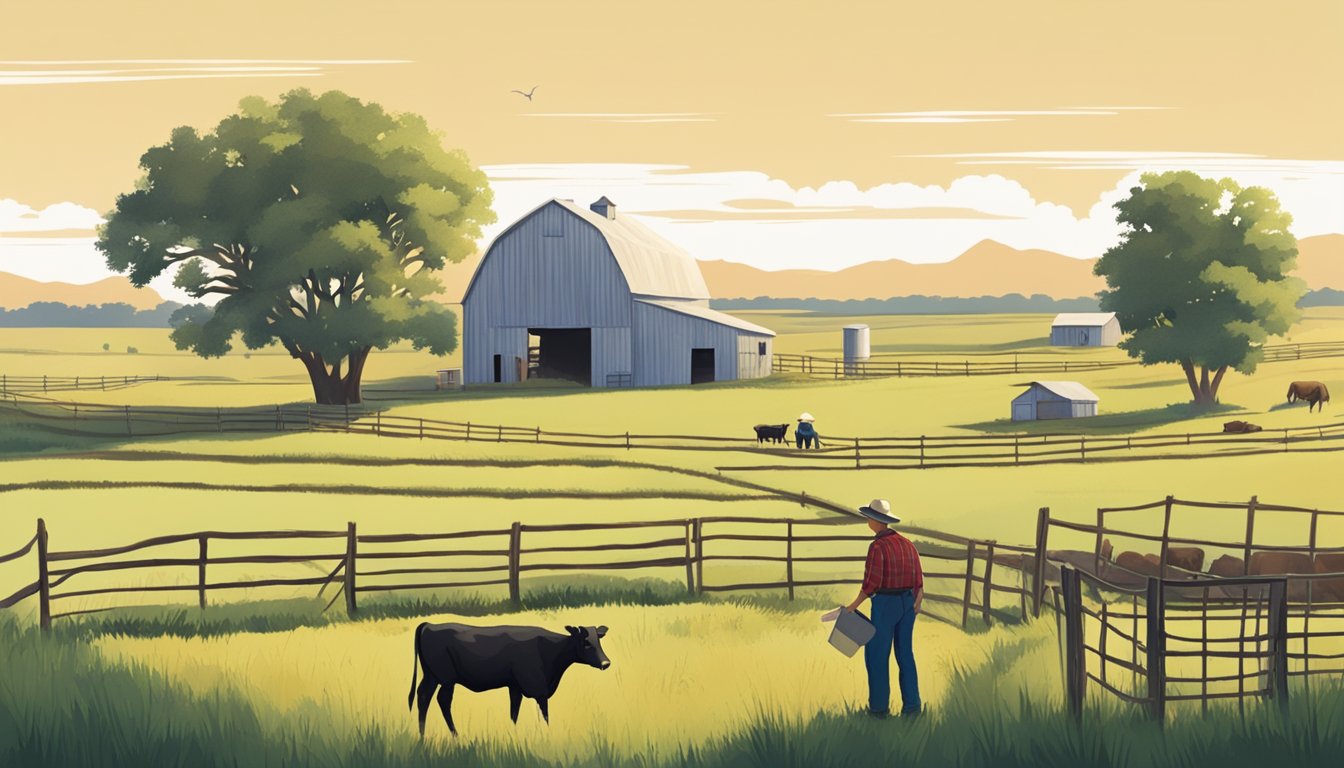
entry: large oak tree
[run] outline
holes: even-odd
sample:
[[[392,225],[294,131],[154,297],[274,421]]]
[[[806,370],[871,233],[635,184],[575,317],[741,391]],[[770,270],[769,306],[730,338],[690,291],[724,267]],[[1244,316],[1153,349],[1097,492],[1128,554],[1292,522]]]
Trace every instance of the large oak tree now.
[[[1285,334],[1300,316],[1296,304],[1305,292],[1305,283],[1289,275],[1296,263],[1297,243],[1289,228],[1291,220],[1271,191],[1260,187],[1243,188],[1229,179],[1214,180],[1185,171],[1143,175],[1129,197],[1117,203],[1118,219],[1124,229],[1120,243],[1106,252],[1095,265],[1095,273],[1105,278],[1109,289],[1100,293],[1102,309],[1116,312],[1121,327],[1131,335],[1119,345],[1143,364],[1176,363],[1182,367],[1196,405],[1207,406],[1217,403],[1218,389],[1228,368],[1252,374],[1263,357],[1262,345],[1269,336]]]
[[[439,356],[456,349],[456,316],[429,298],[442,289],[433,272],[472,253],[482,225],[494,221],[487,179],[461,152],[444,149],[440,136],[415,114],[393,114],[334,90],[317,96],[298,89],[273,102],[252,96],[208,133],[180,126],[167,143],[149,149],[139,161],[144,174],[134,191],[120,196],[99,233],[98,246],[112,269],[126,272],[138,287],[180,263],[174,283],[196,298],[219,297],[212,315],[188,317],[171,335],[177,346],[208,358],[226,354],[236,333],[251,350],[278,342],[306,367],[318,404],[359,403],[361,378],[370,352],[403,340]]]

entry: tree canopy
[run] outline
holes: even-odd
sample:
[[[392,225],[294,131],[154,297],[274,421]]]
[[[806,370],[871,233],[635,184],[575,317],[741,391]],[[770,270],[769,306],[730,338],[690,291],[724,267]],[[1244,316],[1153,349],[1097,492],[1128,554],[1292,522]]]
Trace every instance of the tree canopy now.
[[[298,89],[273,102],[251,96],[207,134],[180,126],[167,143],[150,148],[139,161],[144,174],[134,190],[120,196],[99,233],[98,246],[112,269],[127,272],[137,287],[179,264],[174,283],[196,298],[218,297],[213,314],[190,317],[172,332],[177,347],[208,357],[226,354],[236,333],[249,349],[278,342],[307,368],[318,403],[359,403],[361,378],[369,352],[403,340],[440,356],[456,349],[456,316],[429,298],[442,289],[433,272],[472,253],[482,225],[494,221],[487,179],[460,151],[445,150],[439,137],[418,114],[394,114],[335,90],[318,96]]]
[[[1215,404],[1219,386],[1228,368],[1251,374],[1264,355],[1260,348],[1269,336],[1285,334],[1300,316],[1296,305],[1305,293],[1305,283],[1289,275],[1296,263],[1297,243],[1289,228],[1291,220],[1271,191],[1261,187],[1241,187],[1230,179],[1212,180],[1188,171],[1144,174],[1138,187],[1115,206],[1124,229],[1120,243],[1101,256],[1094,271],[1105,278],[1109,289],[1100,292],[1101,309],[1114,311],[1128,338],[1119,345],[1144,364],[1175,363],[1182,366],[1196,404]]]

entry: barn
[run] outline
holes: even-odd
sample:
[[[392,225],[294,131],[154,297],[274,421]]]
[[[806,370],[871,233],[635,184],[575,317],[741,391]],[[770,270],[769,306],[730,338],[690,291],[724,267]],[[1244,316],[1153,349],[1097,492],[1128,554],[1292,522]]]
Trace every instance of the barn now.
[[[1121,328],[1114,312],[1109,313],[1062,313],[1056,316],[1051,327],[1051,346],[1115,346],[1122,338]]]
[[[695,259],[627,215],[617,215],[615,204],[604,196],[586,208],[562,199],[551,200],[514,222],[491,243],[463,297],[463,377],[466,384],[513,383],[536,377],[565,379],[596,387],[679,385],[762,377],[771,374],[774,332],[709,308],[709,292]]]
[[[1029,388],[1012,400],[1012,421],[1023,421],[1075,418],[1096,416],[1099,397],[1078,382],[1058,381],[1034,381],[1024,385]]]

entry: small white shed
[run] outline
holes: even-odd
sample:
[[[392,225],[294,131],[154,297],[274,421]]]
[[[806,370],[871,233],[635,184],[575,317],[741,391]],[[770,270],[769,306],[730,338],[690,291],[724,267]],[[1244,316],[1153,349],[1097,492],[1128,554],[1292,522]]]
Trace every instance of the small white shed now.
[[[1051,346],[1116,346],[1124,335],[1114,312],[1108,313],[1062,313],[1056,316],[1051,326]]]
[[[1080,383],[1067,381],[1034,381],[1025,385],[1029,388],[1012,400],[1012,421],[1024,421],[1088,417],[1097,415],[1099,397]]]

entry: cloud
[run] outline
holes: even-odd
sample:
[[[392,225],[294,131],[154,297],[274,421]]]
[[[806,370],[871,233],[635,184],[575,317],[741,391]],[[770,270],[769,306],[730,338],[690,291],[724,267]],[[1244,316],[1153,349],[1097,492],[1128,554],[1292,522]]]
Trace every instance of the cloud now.
[[[1135,185],[1141,173],[1177,170],[1189,170],[1206,176],[1231,178],[1243,186],[1264,186],[1274,191],[1283,206],[1294,218],[1292,230],[1298,238],[1344,231],[1344,161],[1273,158],[1247,153],[1123,151],[1034,151],[926,155],[916,156],[955,159],[960,166],[1025,166],[1065,171],[1121,170],[1131,172],[1122,183],[1126,189]]]
[[[1000,110],[950,110],[862,113],[841,113],[828,115],[827,117],[840,118],[857,123],[917,123],[940,124],[1000,122],[1010,122],[1023,117],[1083,117],[1114,116],[1126,111],[1159,110],[1168,109],[1164,107],[1137,106],[1133,107],[1085,107],[1046,109]]]
[[[0,199],[0,234],[50,232],[65,230],[92,230],[103,222],[102,216],[92,209],[72,202],[57,203],[38,210],[12,199]]]
[[[500,221],[486,232],[487,240],[532,208],[553,197],[572,198],[583,204],[605,194],[616,200],[618,211],[639,216],[653,229],[700,258],[736,261],[767,269],[795,268],[838,269],[867,261],[896,258],[919,263],[949,261],[983,238],[995,239],[1018,248],[1046,248],[1077,257],[1094,257],[1114,243],[1118,235],[1109,196],[1080,219],[1067,207],[1036,200],[1022,184],[999,175],[967,175],[945,186],[898,182],[862,188],[850,181],[834,181],[815,187],[795,187],[757,171],[692,172],[681,166],[644,164],[487,165]],[[742,200],[755,201],[751,209],[743,210]]]
[[[688,113],[526,113],[522,116],[533,118],[575,119],[590,122],[617,123],[676,123],[699,122],[717,122],[716,113],[705,113],[692,112]]]
[[[406,60],[286,60],[264,59],[111,59],[107,60],[22,60],[0,61],[0,80],[0,86],[28,86],[232,78],[319,77],[334,67],[412,63]]]

